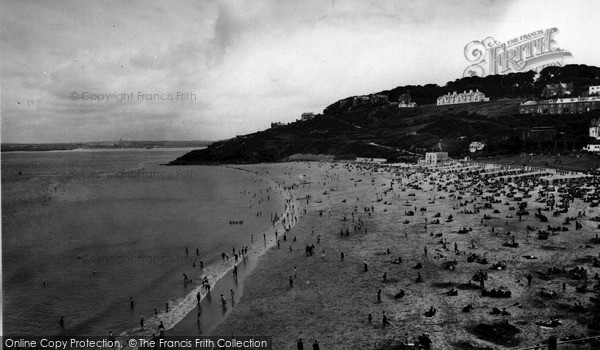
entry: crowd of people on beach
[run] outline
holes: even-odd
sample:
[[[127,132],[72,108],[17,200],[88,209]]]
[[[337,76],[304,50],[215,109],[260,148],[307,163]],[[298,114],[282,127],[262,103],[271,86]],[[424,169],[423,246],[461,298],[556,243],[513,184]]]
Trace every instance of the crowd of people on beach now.
[[[438,265],[441,271],[453,271],[464,268],[465,264],[474,263],[489,266],[488,271],[505,271],[514,263],[500,257],[509,253],[503,251],[494,255],[499,259],[495,262],[486,256],[490,249],[498,249],[492,241],[484,239],[485,235],[508,237],[509,240],[498,244],[499,248],[518,249],[527,248],[529,233],[537,231],[541,240],[568,230],[569,224],[574,223],[574,231],[590,231],[589,219],[593,214],[593,210],[577,207],[577,216],[568,216],[576,200],[596,206],[600,197],[598,177],[583,177],[555,184],[540,176],[532,175],[507,179],[484,176],[485,171],[482,166],[477,172],[469,173],[447,167],[407,167],[400,170],[380,165],[349,165],[345,167],[375,182],[375,175],[384,172],[391,175],[385,190],[377,192],[373,201],[379,205],[354,205],[351,210],[338,214],[342,226],[339,231],[339,239],[345,239],[359,233],[367,235],[369,231],[367,226],[374,225],[373,214],[393,211],[392,203],[401,198],[408,203],[411,198],[423,198],[427,196],[428,204],[449,203],[442,207],[436,206],[436,213],[431,216],[429,206],[415,206],[409,210],[400,211],[407,217],[422,216],[423,225],[413,219],[403,221],[405,237],[425,234],[434,240],[423,246],[422,258],[415,254],[406,257],[395,255],[389,247],[380,255],[394,255],[389,262],[396,265],[402,265],[404,260],[421,259],[412,268],[417,270],[413,281],[420,284],[427,282],[426,275],[431,273],[433,266]],[[502,283],[507,277],[486,272],[480,268],[471,280],[457,284],[440,294],[450,297],[465,293],[470,289],[479,289],[481,298],[514,298],[514,291],[502,285],[497,285],[489,289],[486,284]],[[534,274],[541,275],[536,269],[511,272],[517,281],[517,285],[533,288],[535,284]],[[309,236],[303,237],[305,246],[304,255],[311,258],[321,240],[321,235],[315,236],[313,228]],[[550,227],[546,230],[538,228],[540,223],[547,223],[544,217],[556,217],[566,215],[561,227]],[[439,305],[431,305],[422,312],[425,317],[436,317],[439,307],[448,308],[445,302]],[[433,341],[428,333],[416,335],[417,343],[426,348],[430,347]],[[490,314],[510,318],[509,306],[491,308]],[[328,178],[322,183],[327,189],[321,193],[329,198],[336,188]],[[398,278],[390,278],[390,271],[385,271],[378,282],[390,286]],[[410,292],[399,288],[393,295],[394,300],[411,298]],[[385,310],[381,310],[381,327],[385,328],[393,323]],[[577,293],[590,283],[586,273],[581,273],[580,286],[575,287]],[[472,312],[478,308],[473,302],[457,307],[462,312]],[[293,290],[297,274],[295,267],[294,273],[289,276],[289,288]],[[362,273],[371,274],[368,259],[364,258]],[[386,305],[379,287],[375,304]],[[322,208],[320,200],[314,201],[306,200],[306,207],[316,206]],[[538,255],[524,254],[526,260],[539,260]],[[350,207],[347,197],[341,201],[344,208]],[[374,315],[367,313],[367,323],[372,324]],[[561,282],[563,294],[567,292],[567,283]],[[593,244],[600,244],[597,233],[596,238],[589,241]],[[344,262],[345,252],[339,251],[340,261]],[[513,304],[520,310],[524,303],[520,301]],[[457,219],[463,226],[452,229]],[[323,217],[324,210],[318,208],[318,217]],[[600,281],[594,287],[588,287],[590,291],[600,287]],[[440,224],[440,218],[445,218],[446,226]],[[480,216],[476,220],[468,219],[468,216]],[[555,327],[563,323],[547,322]],[[329,210],[328,220],[335,219]],[[299,184],[295,182],[290,188],[298,188]],[[577,276],[579,270],[575,270],[570,276]],[[581,248],[586,249],[593,248],[591,244]],[[320,256],[325,260],[325,249]],[[290,243],[289,252],[294,251]],[[519,231],[527,225],[527,230]],[[595,260],[600,261],[600,253]],[[481,243],[476,246],[475,239]],[[437,192],[433,197],[431,191]],[[521,284],[520,279],[527,281]]]

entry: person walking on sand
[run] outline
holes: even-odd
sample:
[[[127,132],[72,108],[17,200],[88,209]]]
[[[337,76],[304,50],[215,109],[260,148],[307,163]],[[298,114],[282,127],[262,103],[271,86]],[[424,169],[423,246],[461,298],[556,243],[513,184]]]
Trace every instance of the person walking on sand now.
[[[532,278],[533,278],[531,274],[530,273],[527,275],[528,287],[531,286]]]
[[[383,311],[382,320],[382,325],[384,329],[385,327],[385,326],[390,324],[388,320],[388,319],[387,315],[385,311]]]
[[[200,292],[197,292],[196,298],[197,300],[197,302],[199,305],[201,298]]]
[[[420,272],[418,272],[418,276],[417,277],[416,282],[423,282],[422,276],[421,276]]]
[[[367,261],[368,260],[364,259],[364,272],[367,272],[368,270],[368,266]]]
[[[297,343],[297,348],[298,350],[302,350],[304,349],[304,345],[302,340],[300,337]]]
[[[381,303],[381,289],[379,289],[377,293],[377,303]]]
[[[344,252],[341,252],[341,261],[344,261]]]
[[[289,280],[290,288],[294,287],[293,286],[293,276],[290,276]]]
[[[313,350],[320,350],[318,339],[317,341],[316,339],[312,346],[313,348]]]
[[[371,313],[369,313],[367,319],[368,319],[368,323],[371,324],[372,322],[372,320],[373,318]]]

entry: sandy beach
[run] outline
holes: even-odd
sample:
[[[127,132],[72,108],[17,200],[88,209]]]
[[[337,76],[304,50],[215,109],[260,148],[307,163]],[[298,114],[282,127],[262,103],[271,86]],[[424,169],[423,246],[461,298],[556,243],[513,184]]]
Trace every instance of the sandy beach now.
[[[578,198],[570,202],[568,212],[554,216],[544,209],[548,203],[540,198],[537,182],[504,183],[491,188],[462,175],[434,171],[427,173],[389,168],[374,168],[347,163],[298,162],[249,166],[245,168],[285,184],[293,192],[301,219],[278,242],[262,257],[254,270],[245,278],[243,295],[223,323],[209,333],[216,335],[273,335],[275,349],[295,349],[299,337],[307,348],[318,339],[321,349],[388,349],[406,342],[415,343],[425,333],[429,334],[433,349],[487,349],[523,348],[545,342],[552,334],[564,341],[570,336],[586,336],[595,334],[586,328],[593,315],[589,311],[591,292],[578,293],[575,288],[587,283],[590,292],[597,283],[592,259],[598,255],[598,247],[589,241],[596,235],[598,223],[590,219],[598,216],[599,210]],[[486,274],[485,289],[511,290],[511,298],[482,297],[481,285],[472,278],[479,270]],[[538,239],[538,230],[546,230],[547,226],[568,228],[550,234],[546,239]],[[587,270],[585,281],[568,272],[577,266]],[[486,336],[486,325],[501,325],[495,337]],[[518,216],[515,211],[522,202],[527,202],[527,215]],[[536,219],[537,208],[548,217],[547,223]],[[549,274],[550,267],[565,268],[565,273]],[[315,254],[307,256],[306,247],[313,245]],[[382,323],[384,310],[390,323],[384,327]],[[432,306],[437,311],[430,317],[424,315]],[[555,186],[553,194],[559,203],[559,186]],[[485,256],[487,265],[471,260]],[[561,349],[577,348],[577,345],[561,345]],[[583,226],[580,230],[575,230],[575,220]],[[565,217],[577,218],[565,225]],[[394,297],[401,290],[405,293],[401,298]],[[468,305],[472,308],[469,313],[462,310]],[[493,307],[505,312],[496,315]],[[550,324],[552,319],[560,320],[558,324]],[[550,297],[541,294],[543,290],[550,293]],[[401,257],[400,264],[391,263]],[[423,282],[415,282],[420,274]],[[519,246],[504,246],[514,242]]]

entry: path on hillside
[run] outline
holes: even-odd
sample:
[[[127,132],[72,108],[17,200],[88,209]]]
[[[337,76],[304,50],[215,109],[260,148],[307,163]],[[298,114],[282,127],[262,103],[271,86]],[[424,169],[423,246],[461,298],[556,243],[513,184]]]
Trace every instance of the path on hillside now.
[[[404,150],[405,149],[400,149],[388,146],[382,145],[372,142],[370,142],[369,145],[390,149],[403,153],[407,153],[416,156],[422,156],[419,154]]]
[[[331,116],[329,116],[329,117],[338,121],[347,125],[349,125],[353,127],[358,129],[362,129],[361,127],[351,123],[345,121],[335,117]]]

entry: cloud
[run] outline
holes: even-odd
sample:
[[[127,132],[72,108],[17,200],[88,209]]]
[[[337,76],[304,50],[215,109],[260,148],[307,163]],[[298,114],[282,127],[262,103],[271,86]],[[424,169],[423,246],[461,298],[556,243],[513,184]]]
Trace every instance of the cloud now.
[[[468,42],[490,36],[504,40],[558,20],[560,43],[588,64],[600,64],[597,47],[572,40],[599,32],[590,15],[600,6],[591,1],[568,4],[556,1],[432,1],[275,1],[265,0],[181,1],[173,3],[161,1],[75,1],[45,2],[8,0],[4,3],[0,21],[2,97],[2,141],[7,142],[48,142],[129,139],[219,139],[263,129],[275,120],[290,121],[297,119],[302,112],[318,112],[339,98],[389,89],[404,84],[444,83],[460,77],[467,64],[462,50]],[[71,92],[103,94],[135,94],[132,100],[101,102],[71,98]],[[196,98],[190,101],[138,99],[139,92],[154,94],[194,93]]]

